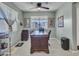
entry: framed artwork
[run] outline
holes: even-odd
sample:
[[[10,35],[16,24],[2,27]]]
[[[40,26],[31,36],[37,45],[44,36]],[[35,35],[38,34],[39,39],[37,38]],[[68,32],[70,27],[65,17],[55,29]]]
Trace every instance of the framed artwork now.
[[[58,27],[64,27],[64,16],[60,16],[59,18],[58,16]]]
[[[53,18],[48,18],[48,28],[56,27],[55,26],[55,19]]]
[[[23,19],[24,25],[23,23],[24,27],[25,28],[30,28],[30,18],[24,18],[24,21]]]

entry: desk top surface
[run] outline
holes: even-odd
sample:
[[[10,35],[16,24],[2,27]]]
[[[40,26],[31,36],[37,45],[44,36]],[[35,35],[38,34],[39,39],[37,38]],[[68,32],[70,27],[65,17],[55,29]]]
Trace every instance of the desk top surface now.
[[[30,35],[48,35],[48,31],[41,32],[37,31],[33,31]]]

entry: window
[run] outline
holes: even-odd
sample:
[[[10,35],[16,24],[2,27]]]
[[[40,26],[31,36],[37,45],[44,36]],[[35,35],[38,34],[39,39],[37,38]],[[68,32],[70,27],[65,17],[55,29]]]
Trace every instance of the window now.
[[[47,27],[48,23],[48,18],[45,16],[35,16],[31,18],[31,28],[35,29],[39,29],[41,27],[45,29],[47,29],[48,25]]]

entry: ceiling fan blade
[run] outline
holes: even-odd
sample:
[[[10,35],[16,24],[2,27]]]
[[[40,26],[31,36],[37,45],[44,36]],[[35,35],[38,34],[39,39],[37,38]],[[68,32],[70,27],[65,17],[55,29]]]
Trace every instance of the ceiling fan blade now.
[[[47,7],[42,7],[40,8],[49,9],[48,7]]]

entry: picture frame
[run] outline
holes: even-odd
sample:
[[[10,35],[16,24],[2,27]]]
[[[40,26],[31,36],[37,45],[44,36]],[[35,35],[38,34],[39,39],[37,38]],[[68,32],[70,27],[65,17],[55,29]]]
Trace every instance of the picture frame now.
[[[64,27],[64,16],[60,16],[59,18],[58,16],[58,27]]]
[[[51,28],[55,27],[55,19],[53,18],[48,18],[48,28]]]

